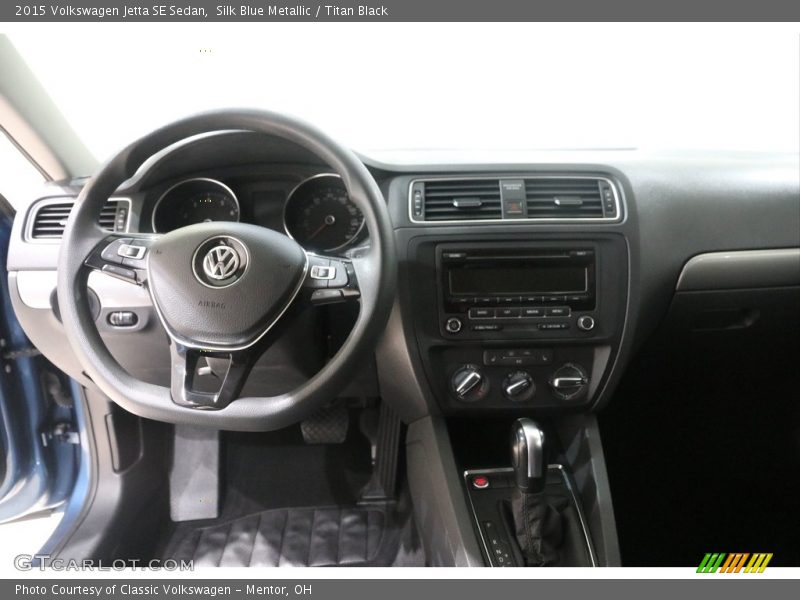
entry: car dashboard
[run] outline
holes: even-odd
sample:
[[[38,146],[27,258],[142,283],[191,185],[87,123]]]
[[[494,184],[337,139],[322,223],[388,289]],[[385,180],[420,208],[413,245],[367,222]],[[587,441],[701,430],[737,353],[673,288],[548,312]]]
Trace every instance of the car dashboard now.
[[[759,314],[746,328],[771,328],[790,318],[798,283],[800,213],[796,156],[728,153],[651,153],[633,150],[579,152],[389,153],[362,158],[384,194],[393,224],[399,264],[398,292],[391,318],[373,358],[344,395],[383,396],[408,423],[425,415],[506,414],[533,410],[567,412],[596,410],[609,400],[636,348],[676,309],[686,312],[679,326],[721,333],[740,327],[737,315]],[[150,159],[110,200],[101,225],[117,233],[164,233],[195,222],[229,220],[255,224],[289,235],[309,251],[346,256],[369,244],[369,234],[340,177],[309,152],[284,140],[235,131],[198,136],[170,147]],[[86,379],[61,330],[55,288],[60,235],[83,180],[48,185],[15,225],[8,261],[13,304],[30,339],[49,359],[81,382]],[[126,369],[149,382],[164,384],[169,378],[169,355],[164,334],[146,290],[94,273],[89,282],[97,327],[113,354]],[[311,376],[345,337],[354,317],[346,308],[328,306],[261,360],[249,383],[251,394],[267,396]],[[777,287],[785,297],[777,305],[766,296]]]

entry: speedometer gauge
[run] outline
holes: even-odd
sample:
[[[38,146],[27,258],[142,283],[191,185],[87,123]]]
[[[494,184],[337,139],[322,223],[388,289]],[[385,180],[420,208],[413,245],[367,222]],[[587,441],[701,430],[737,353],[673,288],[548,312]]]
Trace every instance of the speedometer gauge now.
[[[287,234],[308,250],[327,251],[334,251],[354,242],[360,234],[364,224],[364,218],[361,212],[350,199],[344,184],[339,176],[334,174],[323,174],[309,178],[297,186],[290,194],[284,209],[284,223]]]
[[[192,224],[215,221],[239,221],[240,211],[238,200],[232,190],[224,184],[213,179],[199,178],[180,182],[165,192],[155,206],[152,219],[154,232],[165,233]]]

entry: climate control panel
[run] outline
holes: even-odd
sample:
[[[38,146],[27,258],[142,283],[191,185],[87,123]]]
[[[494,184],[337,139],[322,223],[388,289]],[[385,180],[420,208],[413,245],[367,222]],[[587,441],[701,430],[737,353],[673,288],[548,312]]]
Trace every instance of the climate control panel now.
[[[446,383],[442,393],[445,406],[454,410],[473,409],[559,408],[579,407],[590,401],[589,391],[592,385],[591,367],[596,364],[593,347],[514,347],[491,348],[443,348],[435,357],[438,372],[445,374]]]

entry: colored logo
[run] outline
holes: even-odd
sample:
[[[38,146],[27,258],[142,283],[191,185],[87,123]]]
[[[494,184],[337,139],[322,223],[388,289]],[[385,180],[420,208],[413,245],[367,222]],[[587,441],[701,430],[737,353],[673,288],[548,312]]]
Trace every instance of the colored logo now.
[[[773,557],[773,553],[706,553],[697,569],[696,573],[763,573],[766,568]]]

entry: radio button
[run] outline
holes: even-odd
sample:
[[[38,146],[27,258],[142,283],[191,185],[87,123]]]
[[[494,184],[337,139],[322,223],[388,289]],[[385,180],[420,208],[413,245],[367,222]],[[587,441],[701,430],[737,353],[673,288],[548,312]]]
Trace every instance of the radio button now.
[[[462,328],[462,324],[461,320],[455,317],[452,317],[446,320],[445,329],[450,333],[456,334],[460,332]]]
[[[498,308],[496,311],[497,318],[516,318],[520,317],[520,308]]]
[[[575,303],[577,303],[582,302],[587,300],[587,297],[578,295],[571,295],[566,297],[568,302]]]
[[[534,318],[543,317],[545,313],[545,309],[542,307],[523,307],[522,310],[522,318]]]
[[[553,358],[553,350],[549,349],[513,349],[485,350],[483,354],[483,364],[489,366],[538,366],[552,364]]]
[[[590,331],[594,329],[596,323],[593,317],[589,315],[584,315],[578,318],[577,323],[578,328],[583,331]]]
[[[489,365],[502,364],[499,362],[501,355],[500,351],[491,350],[486,350],[483,354],[483,364],[489,366]]]
[[[485,331],[499,331],[503,329],[502,325],[494,324],[478,324],[470,326],[470,330],[478,332]]]
[[[495,317],[495,309],[491,308],[470,308],[468,313],[469,319],[490,319]]]
[[[538,324],[538,330],[562,330],[569,329],[570,325],[566,322],[552,322],[550,323],[542,323]]]
[[[501,296],[497,298],[498,304],[514,304],[520,302],[520,296]]]
[[[549,307],[545,309],[545,315],[549,317],[568,317],[570,314],[570,307]]]
[[[523,296],[521,299],[522,302],[527,303],[540,303],[544,300],[542,296]]]
[[[476,304],[491,304],[495,301],[493,297],[477,297],[473,299]]]

